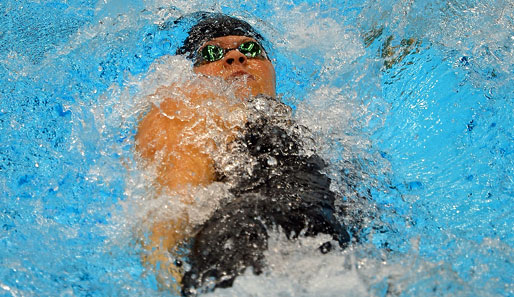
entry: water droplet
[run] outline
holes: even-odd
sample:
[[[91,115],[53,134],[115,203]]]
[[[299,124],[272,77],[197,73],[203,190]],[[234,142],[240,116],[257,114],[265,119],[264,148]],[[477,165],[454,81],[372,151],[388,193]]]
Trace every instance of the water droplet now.
[[[278,163],[276,159],[274,157],[270,156],[269,155],[267,162],[268,165],[272,166],[276,166]]]

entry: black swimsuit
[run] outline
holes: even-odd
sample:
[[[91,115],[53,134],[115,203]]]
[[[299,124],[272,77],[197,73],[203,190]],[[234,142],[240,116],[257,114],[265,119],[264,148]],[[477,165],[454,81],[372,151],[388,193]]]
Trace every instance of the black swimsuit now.
[[[320,171],[325,167],[322,159],[314,154],[308,155],[302,150],[303,142],[296,131],[287,127],[299,128],[291,123],[284,125],[284,120],[278,122],[268,114],[269,110],[256,110],[257,116],[248,120],[244,131],[235,143],[241,155],[249,156],[252,160],[244,174],[239,174],[233,181],[234,186],[230,189],[234,198],[224,202],[201,227],[194,238],[189,258],[191,269],[185,273],[182,282],[184,295],[190,295],[205,290],[206,282],[210,283],[209,288],[231,286],[236,276],[242,274],[246,268],[252,267],[255,274],[261,273],[265,264],[263,252],[267,249],[268,231],[280,227],[289,238],[298,236],[302,230],[303,236],[314,236],[320,233],[331,235],[341,246],[347,245],[350,240],[349,234],[335,216],[336,208],[334,204],[337,196],[330,189],[330,179]],[[273,99],[260,97],[261,103],[270,104],[283,108],[286,107]],[[324,252],[330,248],[330,242],[319,247]]]

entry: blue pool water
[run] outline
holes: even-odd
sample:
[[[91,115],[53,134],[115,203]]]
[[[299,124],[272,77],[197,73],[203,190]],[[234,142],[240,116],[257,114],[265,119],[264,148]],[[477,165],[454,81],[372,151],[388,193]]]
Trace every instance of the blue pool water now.
[[[133,137],[138,117],[145,110],[141,94],[174,73],[160,59],[174,50],[184,37],[179,28],[165,27],[167,21],[197,10],[220,11],[242,17],[258,27],[271,41],[271,52],[277,71],[279,93],[295,110],[296,119],[311,128],[318,142],[318,150],[332,165],[328,173],[343,191],[346,178],[358,183],[357,191],[371,198],[361,206],[364,227],[362,244],[322,257],[310,250],[307,242],[298,247],[277,239],[276,247],[289,251],[286,255],[269,253],[277,266],[263,276],[243,275],[231,289],[215,291],[218,296],[375,296],[514,296],[514,155],[514,4],[513,0],[451,1],[285,1],[281,3],[257,1],[164,1],[78,0],[42,1],[2,0],[0,8],[0,296],[168,296],[172,293],[159,291],[154,276],[141,265],[137,236],[139,223],[144,220],[144,182],[133,161]]]

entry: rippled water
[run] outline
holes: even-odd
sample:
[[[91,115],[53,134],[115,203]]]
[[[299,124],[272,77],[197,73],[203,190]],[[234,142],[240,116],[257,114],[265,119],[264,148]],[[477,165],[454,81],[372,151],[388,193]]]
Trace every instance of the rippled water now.
[[[148,107],[144,97],[157,87],[173,80],[188,67],[169,56],[185,36],[178,28],[158,29],[182,14],[199,10],[221,11],[246,19],[269,38],[278,79],[278,92],[295,111],[295,119],[312,129],[319,153],[332,164],[328,172],[339,192],[360,194],[370,198],[365,202],[348,193],[349,203],[360,203],[354,216],[363,221],[362,244],[323,256],[312,249],[322,237],[290,243],[277,234],[268,254],[269,270],[259,277],[248,272],[237,280],[233,288],[212,292],[216,296],[424,296],[510,296],[514,294],[513,178],[514,10],[514,1],[321,1],[285,1],[281,3],[240,1],[13,1],[0,2],[0,193],[0,258],[0,294],[7,296],[164,296],[172,294],[158,290],[154,275],[143,268],[137,238],[149,210],[159,206],[144,198],[149,189],[135,163],[132,145],[138,116]]]

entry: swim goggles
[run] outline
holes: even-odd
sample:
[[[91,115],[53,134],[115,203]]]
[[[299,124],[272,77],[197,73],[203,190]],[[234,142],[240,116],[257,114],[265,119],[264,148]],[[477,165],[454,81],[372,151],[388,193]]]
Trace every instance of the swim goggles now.
[[[226,49],[221,47],[217,45],[207,45],[200,49],[197,54],[195,65],[196,66],[203,64],[217,61],[223,58],[228,51],[237,50],[243,54],[248,58],[267,58],[266,54],[261,45],[254,41],[248,41],[242,43],[236,48],[230,48]]]

